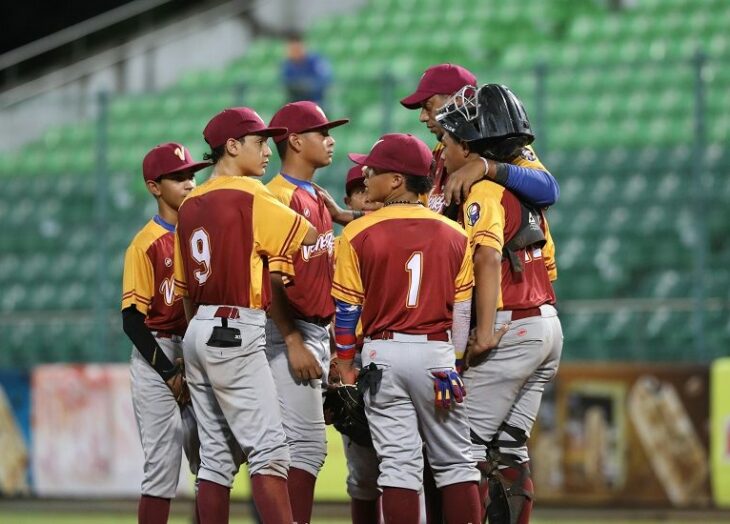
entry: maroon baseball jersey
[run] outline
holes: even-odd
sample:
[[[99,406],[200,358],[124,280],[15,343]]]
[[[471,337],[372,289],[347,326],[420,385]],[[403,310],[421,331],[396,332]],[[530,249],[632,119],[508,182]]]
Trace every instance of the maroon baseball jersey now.
[[[257,180],[246,177],[220,177],[211,180],[193,190],[180,206],[175,243],[175,286],[179,294],[190,297],[195,304],[222,305],[267,309],[270,303],[271,289],[266,257],[291,255],[299,248],[309,228],[308,221],[283,205]]]
[[[454,302],[467,300],[471,297],[473,282],[472,254],[466,234],[457,224],[422,206],[392,204],[348,224],[343,231],[338,244],[332,293],[335,298],[351,304],[363,304],[361,319],[364,336],[368,336],[384,330],[413,334],[435,333],[451,329]]]
[[[281,175],[277,175],[266,186],[279,201],[307,219],[318,231],[318,241],[312,246],[302,246],[295,255],[286,257],[269,257],[269,270],[282,273],[285,277],[287,297],[297,316],[329,318],[334,314],[334,301],[331,295],[333,265],[334,235],[331,216],[323,200],[315,194],[310,193],[311,184],[304,182],[298,185],[294,182]]]
[[[490,181],[482,181],[473,186],[463,208],[462,222],[469,236],[473,249],[480,245],[491,247],[502,253],[505,242],[509,241],[519,230],[521,223],[521,205],[516,196],[502,186]],[[508,258],[503,257],[501,276],[501,291],[498,303],[498,309],[510,310],[525,309],[555,303],[555,295],[544,258],[543,249],[535,247],[530,247],[515,252],[523,262],[522,280],[515,280]],[[541,227],[545,233],[547,225],[543,217]]]
[[[155,216],[136,235],[127,249],[125,256],[123,278],[122,310],[132,306],[145,316],[145,324],[151,330],[183,335],[187,327],[181,299],[174,295],[173,268],[174,226],[163,221],[159,216]]]

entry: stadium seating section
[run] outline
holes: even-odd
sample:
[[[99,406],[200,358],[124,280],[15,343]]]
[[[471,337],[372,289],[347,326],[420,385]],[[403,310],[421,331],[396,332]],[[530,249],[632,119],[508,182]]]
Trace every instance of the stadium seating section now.
[[[338,144],[335,164],[321,173],[318,180],[340,199],[349,151],[364,151],[385,130],[412,132],[433,143],[414,113],[401,108],[395,101],[412,89],[426,66],[445,61],[460,63],[477,72],[480,80],[508,84],[526,103],[539,136],[535,148],[561,184],[561,200],[548,214],[558,247],[560,276],[557,285],[566,340],[564,357],[574,359],[704,360],[725,353],[730,339],[730,244],[726,201],[730,201],[730,62],[730,2],[723,0],[638,0],[622,10],[609,10],[606,2],[468,0],[446,4],[433,0],[373,0],[359,12],[320,20],[307,34],[310,46],[331,59],[336,79],[325,107],[331,117],[350,116],[352,123],[333,132]],[[267,118],[284,102],[277,69],[283,50],[281,41],[257,39],[241,58],[218,69],[192,72],[166,91],[112,97],[107,108],[106,149],[99,147],[100,128],[95,120],[49,129],[42,138],[0,158],[0,217],[4,230],[0,239],[0,340],[0,367],[25,367],[42,361],[125,361],[130,346],[121,331],[118,311],[123,253],[132,235],[154,212],[154,202],[146,194],[140,177],[141,157],[154,144],[172,139],[184,142],[198,158],[205,151],[201,131],[209,117],[226,106],[249,104]],[[704,238],[709,250],[702,277],[710,301],[706,313],[706,353],[696,355],[691,300],[696,294],[698,241]],[[699,48],[705,53],[704,144],[697,144],[694,55]],[[624,307],[621,300],[645,298],[646,307]],[[698,217],[705,225],[706,236],[698,235]],[[109,326],[105,339],[99,323]]]

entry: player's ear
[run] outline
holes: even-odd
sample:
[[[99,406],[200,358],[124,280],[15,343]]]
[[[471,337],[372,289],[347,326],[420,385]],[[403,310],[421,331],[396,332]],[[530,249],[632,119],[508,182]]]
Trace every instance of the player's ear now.
[[[350,206],[351,198],[349,196],[345,196],[343,200],[345,204],[349,209]]]
[[[237,156],[241,143],[237,140],[233,138],[229,138],[226,142],[224,147],[227,153],[232,156]],[[245,137],[241,139],[245,141]]]
[[[463,158],[467,158],[471,153],[471,152],[466,142],[460,140],[459,145],[460,151],[462,155]]]
[[[302,147],[302,140],[299,135],[295,133],[291,133],[287,139],[289,147],[295,152],[300,152]]]
[[[147,190],[154,196],[157,197],[161,196],[161,190],[158,182],[151,180],[146,181]]]

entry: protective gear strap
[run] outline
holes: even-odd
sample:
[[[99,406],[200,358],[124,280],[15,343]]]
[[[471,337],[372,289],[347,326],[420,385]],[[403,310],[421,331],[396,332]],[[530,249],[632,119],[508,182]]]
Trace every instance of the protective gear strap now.
[[[159,346],[155,338],[145,323],[145,315],[138,311],[135,306],[130,306],[122,311],[123,323],[123,330],[139,352],[162,378],[165,382],[175,375],[178,371],[178,367],[173,364],[167,357],[164,352]]]
[[[530,207],[520,200],[521,212],[521,222],[520,227],[516,234],[504,245],[503,252],[503,256],[509,259],[511,270],[517,280],[521,280],[524,268],[521,258],[517,256],[517,252],[528,247],[542,248],[546,243],[546,238],[541,228],[542,218],[541,212]]]

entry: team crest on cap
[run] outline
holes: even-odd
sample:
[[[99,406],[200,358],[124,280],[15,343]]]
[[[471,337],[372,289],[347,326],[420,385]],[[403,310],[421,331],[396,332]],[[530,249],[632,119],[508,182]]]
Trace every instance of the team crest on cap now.
[[[470,226],[474,226],[479,219],[481,210],[480,205],[474,201],[467,209],[467,220]]]
[[[315,104],[315,108],[322,116],[326,121],[327,118],[323,110],[320,106]]]
[[[182,148],[178,147],[176,147],[174,151],[174,153],[181,161],[185,161],[185,154]]]
[[[379,139],[379,140],[375,142],[373,146],[372,146],[370,151],[374,151],[372,150],[380,143],[385,141],[383,139]]]

